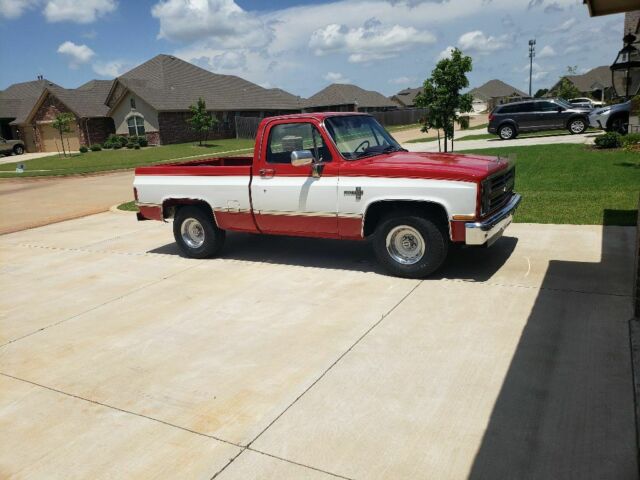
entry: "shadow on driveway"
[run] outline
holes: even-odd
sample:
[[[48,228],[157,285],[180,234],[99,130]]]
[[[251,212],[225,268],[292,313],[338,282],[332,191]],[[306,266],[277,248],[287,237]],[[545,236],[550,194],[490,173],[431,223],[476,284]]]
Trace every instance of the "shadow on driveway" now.
[[[224,247],[219,258],[254,262],[366,272],[385,274],[377,263],[371,244],[366,241],[350,241],[278,236],[256,235],[228,232]],[[452,278],[481,282],[487,281],[501,268],[511,255],[517,243],[517,239],[513,237],[503,237],[490,248],[475,248],[451,247],[448,259],[441,271],[429,279]],[[178,247],[174,242],[149,251],[148,253],[176,255],[182,255]]]
[[[625,261],[616,242],[615,227],[604,227],[601,263],[588,263],[557,261],[551,262],[499,393],[470,474],[470,480],[499,479],[609,479],[628,480],[638,478],[628,323],[631,313],[631,302],[628,296],[613,293],[607,294],[581,293],[569,290],[559,291],[558,279],[564,279],[565,283],[580,277],[606,279],[626,272]],[[618,211],[604,211],[604,225],[622,214]]]

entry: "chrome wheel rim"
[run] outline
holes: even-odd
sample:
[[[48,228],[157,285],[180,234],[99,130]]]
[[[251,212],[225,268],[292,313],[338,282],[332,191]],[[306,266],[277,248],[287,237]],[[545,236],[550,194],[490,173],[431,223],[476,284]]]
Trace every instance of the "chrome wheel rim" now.
[[[573,133],[580,133],[584,130],[584,126],[583,122],[579,121],[575,121],[571,123],[570,128]]]
[[[424,255],[426,246],[424,239],[420,233],[412,227],[405,225],[401,225],[393,228],[388,234],[386,240],[386,247],[389,254],[394,261],[404,265],[412,265],[420,261]]]
[[[504,139],[508,139],[512,137],[513,135],[513,131],[511,127],[503,127],[501,130],[501,137]]]
[[[196,218],[189,218],[184,220],[181,226],[181,236],[184,242],[189,248],[196,249],[200,247],[204,244],[205,234],[202,224]]]

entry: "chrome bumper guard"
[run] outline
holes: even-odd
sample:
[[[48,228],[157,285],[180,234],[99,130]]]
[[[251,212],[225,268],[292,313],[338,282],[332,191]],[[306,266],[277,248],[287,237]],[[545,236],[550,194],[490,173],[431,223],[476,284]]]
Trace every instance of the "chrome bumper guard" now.
[[[485,245],[489,246],[502,236],[503,232],[512,221],[514,213],[521,201],[521,195],[515,193],[508,203],[490,217],[480,222],[470,222],[465,224],[465,243],[468,245]]]

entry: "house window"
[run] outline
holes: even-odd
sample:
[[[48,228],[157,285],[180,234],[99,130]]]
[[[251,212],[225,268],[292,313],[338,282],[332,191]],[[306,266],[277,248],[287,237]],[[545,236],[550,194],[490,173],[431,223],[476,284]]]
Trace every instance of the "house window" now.
[[[130,105],[132,109],[136,109],[136,105],[135,98],[131,97],[130,100]]]
[[[128,124],[129,136],[145,136],[144,120],[142,116],[136,115],[128,118],[127,123]]]

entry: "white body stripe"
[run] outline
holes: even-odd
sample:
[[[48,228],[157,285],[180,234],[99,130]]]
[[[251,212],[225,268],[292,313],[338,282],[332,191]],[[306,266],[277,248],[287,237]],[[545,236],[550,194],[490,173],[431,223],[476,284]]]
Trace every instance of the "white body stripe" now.
[[[380,201],[401,200],[426,201],[443,205],[450,219],[453,215],[474,215],[476,207],[477,185],[471,182],[440,180],[373,177],[296,177],[275,176],[271,178],[254,177],[252,195],[255,209],[273,214],[279,212],[287,213],[334,214],[350,217],[363,216],[370,204]],[[170,198],[185,198],[204,200],[215,210],[248,211],[251,207],[249,196],[249,176],[195,176],[140,175],[135,177],[134,185],[137,190],[140,203],[161,204]],[[360,200],[352,192],[358,187],[363,191]]]

